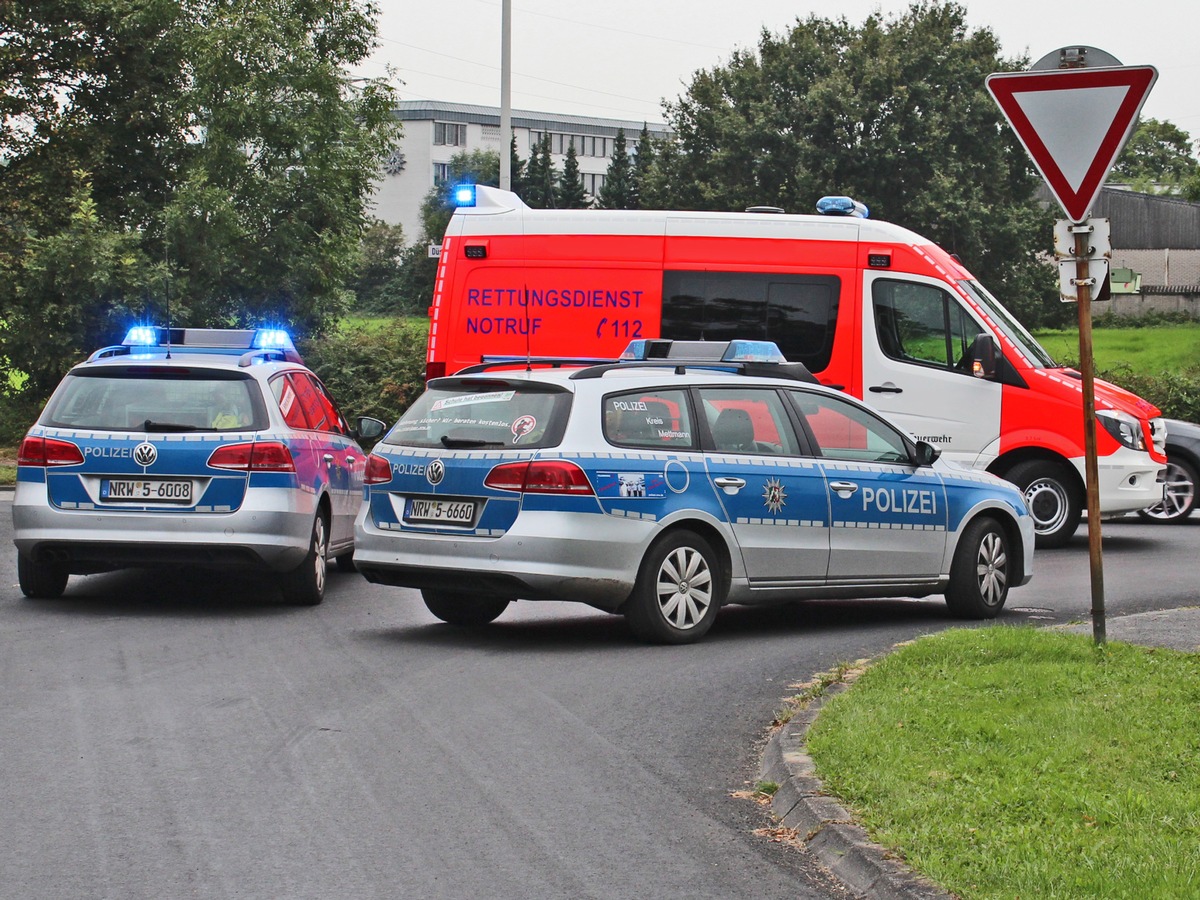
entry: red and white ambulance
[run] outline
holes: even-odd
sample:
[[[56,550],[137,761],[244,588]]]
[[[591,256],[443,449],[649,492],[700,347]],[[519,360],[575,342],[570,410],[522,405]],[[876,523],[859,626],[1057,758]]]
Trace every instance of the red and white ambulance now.
[[[479,185],[472,205],[457,209],[443,238],[430,320],[426,376],[436,377],[495,356],[617,357],[633,339],[662,337],[685,340],[767,339],[777,343],[789,360],[802,362],[821,380],[868,402],[952,460],[1005,477],[1022,488],[1036,523],[1039,546],[1062,546],[1076,531],[1085,502],[1083,397],[1080,374],[1058,364],[971,274],[946,251],[909,230],[865,217],[865,209],[847,198],[823,198],[821,215],[660,211],[534,210],[512,193]],[[1161,499],[1165,433],[1158,408],[1121,388],[1097,380],[1096,399],[1101,514],[1141,510]]]

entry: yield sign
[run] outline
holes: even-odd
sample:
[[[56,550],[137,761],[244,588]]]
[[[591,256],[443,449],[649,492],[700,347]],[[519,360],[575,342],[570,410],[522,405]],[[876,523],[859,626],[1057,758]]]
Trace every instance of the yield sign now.
[[[1086,218],[1112,166],[1130,136],[1138,114],[1157,77],[1157,70],[1150,66],[992,73],[985,84],[1070,220],[1080,223]]]

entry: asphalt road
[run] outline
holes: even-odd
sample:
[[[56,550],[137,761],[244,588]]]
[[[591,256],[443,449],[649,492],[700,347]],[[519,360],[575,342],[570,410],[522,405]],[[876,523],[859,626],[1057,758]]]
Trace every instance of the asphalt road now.
[[[940,601],[816,602],[779,609],[726,609],[704,642],[690,647],[648,647],[632,642],[621,619],[568,604],[517,604],[484,633],[463,633],[432,619],[414,592],[370,585],[357,575],[333,574],[327,602],[314,610],[284,607],[270,580],[197,573],[136,571],[73,579],[63,600],[27,601],[17,589],[9,502],[0,503],[0,620],[0,897],[22,898],[713,897],[840,897],[841,888],[803,853],[752,833],[769,822],[756,804],[730,795],[755,781],[765,727],[792,683],[840,662],[882,653],[895,642],[954,625]],[[1199,520],[1180,528],[1105,523],[1105,581],[1109,614],[1193,604]],[[1011,595],[1003,624],[1085,619],[1090,605],[1086,532],[1081,528],[1072,548],[1038,553],[1035,581]]]

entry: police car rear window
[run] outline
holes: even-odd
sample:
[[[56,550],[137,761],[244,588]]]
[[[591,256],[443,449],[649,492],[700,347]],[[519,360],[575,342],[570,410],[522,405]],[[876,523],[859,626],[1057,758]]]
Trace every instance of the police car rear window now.
[[[511,382],[497,381],[461,384],[443,387],[431,386],[401,418],[384,439],[384,443],[406,446],[452,449],[499,449],[554,447],[560,442],[573,397],[569,392]]]
[[[162,370],[115,370],[110,374],[95,372],[68,375],[42,415],[41,424],[56,427],[118,432],[141,431],[207,431],[256,430],[266,426],[266,415],[257,384],[252,380],[199,371],[176,371],[165,377]]]

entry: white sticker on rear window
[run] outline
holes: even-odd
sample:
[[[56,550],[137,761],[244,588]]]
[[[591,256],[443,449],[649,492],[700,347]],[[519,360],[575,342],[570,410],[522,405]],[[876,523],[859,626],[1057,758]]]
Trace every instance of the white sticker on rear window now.
[[[435,400],[430,408],[432,411],[450,407],[479,403],[509,402],[515,395],[515,391],[504,391],[462,395]]]

